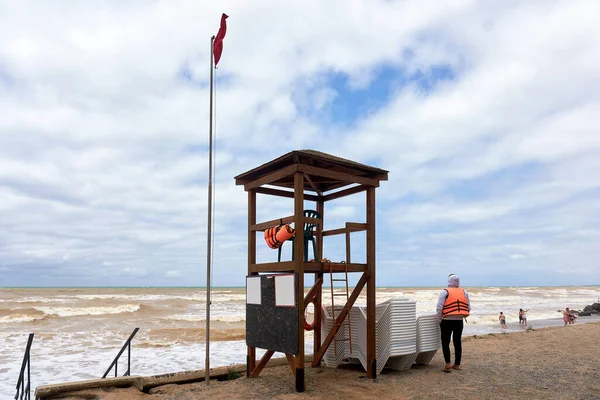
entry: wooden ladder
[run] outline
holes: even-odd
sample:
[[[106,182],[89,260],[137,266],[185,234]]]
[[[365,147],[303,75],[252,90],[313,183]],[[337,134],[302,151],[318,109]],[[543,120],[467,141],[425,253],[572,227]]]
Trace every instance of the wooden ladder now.
[[[346,296],[346,304],[349,298],[348,275],[347,263],[343,262],[344,266],[344,279],[334,278],[334,273],[331,261],[329,261],[330,283],[332,307],[332,316],[333,324],[332,329],[339,325],[339,330],[347,326],[348,332],[348,339],[342,339],[339,341],[348,341],[350,346],[350,354],[352,351],[352,341],[350,312],[348,312],[342,323],[336,324],[337,315],[335,309],[335,298],[341,296]],[[335,282],[345,282],[345,293],[335,293]],[[337,354],[337,333],[333,336],[334,348],[335,353]]]

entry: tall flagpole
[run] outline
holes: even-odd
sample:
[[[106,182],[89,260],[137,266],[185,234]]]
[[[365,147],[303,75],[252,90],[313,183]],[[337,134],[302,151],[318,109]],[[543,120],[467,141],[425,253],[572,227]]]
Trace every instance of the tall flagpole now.
[[[213,104],[213,64],[214,42],[215,36],[211,36],[210,59],[210,83],[209,130],[209,167],[208,190],[208,213],[207,236],[207,270],[206,293],[206,323],[205,368],[205,380],[208,385],[210,376],[209,345],[210,347],[210,316],[211,294],[211,252],[212,218],[212,162],[213,158],[212,151]]]

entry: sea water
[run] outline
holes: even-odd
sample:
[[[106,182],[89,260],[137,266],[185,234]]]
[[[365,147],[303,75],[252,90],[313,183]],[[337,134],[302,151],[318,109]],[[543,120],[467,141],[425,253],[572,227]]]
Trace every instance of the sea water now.
[[[131,375],[149,375],[204,368],[205,352],[205,288],[6,288],[0,290],[0,398],[11,398],[14,394],[28,334],[35,333],[31,354],[31,371],[32,387],[44,384],[98,378],[102,376],[135,327],[141,328],[132,342]],[[547,325],[558,324],[562,315],[558,312],[566,307],[578,310],[600,298],[600,287],[467,287],[472,305],[472,314],[465,326],[465,335],[500,331],[498,316],[500,311],[506,313],[509,326],[518,329],[518,308],[529,309],[528,321],[531,326],[544,319]],[[245,288],[217,288],[212,291],[210,356],[211,367],[224,366],[245,362]],[[440,288],[383,288],[377,288],[377,304],[397,296],[417,301],[417,315],[434,313]],[[127,369],[127,352],[119,360],[119,376]],[[330,288],[324,288],[323,304],[331,304]],[[306,353],[312,353],[312,336],[306,335]],[[365,305],[364,292],[355,303]]]

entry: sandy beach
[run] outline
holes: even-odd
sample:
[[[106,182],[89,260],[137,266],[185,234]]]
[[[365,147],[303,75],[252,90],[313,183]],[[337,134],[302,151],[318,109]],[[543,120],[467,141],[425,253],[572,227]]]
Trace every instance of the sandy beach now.
[[[528,330],[516,333],[479,335],[463,338],[463,370],[450,373],[441,372],[443,360],[440,350],[429,366],[413,366],[411,370],[401,372],[385,371],[375,381],[365,378],[365,373],[359,368],[347,367],[335,369],[323,368],[307,368],[307,389],[305,393],[295,393],[293,376],[287,367],[266,368],[257,379],[240,378],[232,381],[187,384],[157,387],[145,395],[134,388],[87,391],[72,394],[67,398],[115,400],[158,399],[164,400],[209,398],[214,399],[354,399],[373,398],[421,400],[448,399],[600,399],[600,322],[579,325]]]

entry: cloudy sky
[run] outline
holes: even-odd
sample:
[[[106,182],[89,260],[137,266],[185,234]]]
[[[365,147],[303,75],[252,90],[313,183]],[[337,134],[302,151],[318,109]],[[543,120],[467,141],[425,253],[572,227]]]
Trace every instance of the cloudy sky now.
[[[379,286],[440,286],[449,272],[460,274],[464,285],[558,285],[599,284],[600,222],[600,3],[596,1],[347,1],[76,1],[0,2],[0,286],[149,286],[204,285],[206,281],[206,245],[210,36],[216,34],[222,11],[230,15],[223,55],[216,73],[216,181],[214,285],[243,285],[246,268],[246,194],[232,177],[295,149],[314,149],[390,170],[377,195],[377,261]],[[326,204],[326,229],[341,227],[344,221],[364,222],[364,194]],[[292,214],[292,201],[259,197],[259,221]],[[325,256],[337,261],[344,257],[343,243],[333,239],[325,244]],[[354,235],[353,260],[364,259],[364,236]],[[277,254],[259,240],[259,261],[276,261]]]

